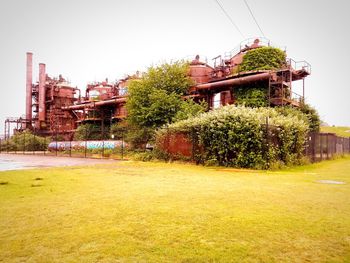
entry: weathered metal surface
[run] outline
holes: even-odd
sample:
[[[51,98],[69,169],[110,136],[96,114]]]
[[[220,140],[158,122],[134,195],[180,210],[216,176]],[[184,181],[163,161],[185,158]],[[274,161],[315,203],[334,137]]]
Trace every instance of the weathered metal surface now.
[[[42,123],[40,122],[45,122],[46,114],[46,91],[45,87],[46,77],[46,68],[45,64],[41,63],[39,65],[39,115],[38,113],[39,119],[39,123],[38,128],[40,128],[42,127]]]
[[[84,98],[80,94],[80,90],[70,85],[61,75],[57,78],[50,78],[46,73],[45,64],[39,64],[39,82],[33,86],[32,79],[32,53],[27,52],[26,81],[26,107],[25,118],[27,122],[26,127],[30,123],[35,123],[35,129],[37,133],[46,135],[61,134],[72,134],[78,125],[88,122],[112,123],[115,119],[123,119],[128,115],[125,105],[128,94],[128,87],[131,80],[140,78],[142,74],[138,72],[112,83],[105,81],[88,84]],[[311,66],[305,61],[297,62],[288,58],[285,66],[281,69],[269,71],[253,71],[236,73],[239,66],[242,62],[244,56],[249,50],[271,45],[269,40],[253,38],[241,43],[238,48],[215,58],[211,67],[207,61],[203,63],[198,55],[189,62],[189,70],[188,75],[194,83],[190,88],[184,99],[192,98],[196,102],[206,100],[211,109],[214,104],[214,95],[220,93],[220,98],[216,97],[220,106],[234,103],[235,96],[233,87],[249,84],[254,86],[256,82],[265,81],[269,83],[269,105],[288,105],[299,106],[299,100],[295,100],[292,96],[292,81],[306,78],[311,72]],[[278,97],[275,93],[280,89],[282,93]],[[286,81],[289,85],[282,85]]]
[[[30,123],[32,119],[32,58],[33,54],[29,52],[27,52],[26,55],[26,119],[29,120],[28,126],[30,126]]]
[[[235,78],[218,81],[204,84],[200,84],[196,86],[197,91],[198,90],[212,90],[212,89],[224,87],[238,85],[246,84],[246,83],[269,79],[271,76],[271,72],[266,72],[268,73],[264,73],[248,76]]]

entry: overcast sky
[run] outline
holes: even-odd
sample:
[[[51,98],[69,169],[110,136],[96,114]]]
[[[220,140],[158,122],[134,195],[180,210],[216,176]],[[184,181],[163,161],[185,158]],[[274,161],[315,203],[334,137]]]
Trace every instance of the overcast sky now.
[[[219,0],[222,5],[243,34],[243,37],[231,23],[214,0],[178,0],[174,1],[108,0],[89,1],[75,0],[0,0],[0,76],[2,101],[0,105],[0,134],[3,134],[3,123],[6,117],[23,115],[25,111],[25,75],[26,51],[33,52],[34,71],[33,82],[38,80],[38,63],[46,63],[49,76],[57,76],[61,74],[84,91],[86,83],[106,79],[115,80],[138,70],[144,71],[149,65],[197,54],[210,59],[234,48],[244,39],[261,35],[243,0]],[[350,89],[348,81],[350,57],[349,53],[350,1],[344,0],[325,1],[309,0],[295,0],[291,1],[277,0],[247,0],[266,37],[279,46],[286,46],[288,56],[298,60],[307,60],[312,66],[312,74],[306,80],[306,100],[319,111],[322,119],[331,125],[350,126]]]

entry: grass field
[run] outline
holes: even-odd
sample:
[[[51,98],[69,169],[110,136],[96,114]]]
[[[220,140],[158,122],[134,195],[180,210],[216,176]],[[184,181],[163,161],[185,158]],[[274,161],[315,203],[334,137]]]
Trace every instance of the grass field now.
[[[350,262],[350,157],[284,171],[268,172],[206,167],[181,164],[122,162],[89,168],[76,167],[0,172],[0,262],[284,262]],[[321,184],[318,180],[333,180],[345,182],[345,184]]]
[[[350,127],[338,127],[326,126],[322,126],[321,128],[321,132],[330,133],[336,133],[336,135],[344,137],[350,137]]]

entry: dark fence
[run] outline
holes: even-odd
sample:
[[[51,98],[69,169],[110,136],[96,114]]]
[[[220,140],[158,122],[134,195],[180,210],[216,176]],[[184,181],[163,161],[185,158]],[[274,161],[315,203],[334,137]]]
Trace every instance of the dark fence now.
[[[309,158],[311,162],[316,162],[333,158],[337,156],[341,156],[346,154],[350,154],[350,138],[339,137],[332,133],[310,133],[306,139],[305,151],[305,155]],[[165,130],[165,135],[160,143],[162,149],[170,155],[174,159],[183,157],[193,161],[197,161],[198,157],[201,153],[201,147],[198,143],[198,138],[194,132],[172,132],[168,130]],[[274,130],[278,127],[270,126],[262,127],[265,132],[265,140],[266,152],[271,145],[279,147],[278,139],[272,135]]]
[[[72,157],[93,158],[98,158],[127,159],[132,154],[130,145],[126,142],[127,133],[131,130],[121,130],[113,134],[108,133],[102,130],[94,130],[86,131],[86,137],[81,139],[75,139],[65,140],[57,134],[50,137],[41,137],[28,133],[17,134],[9,138],[5,139],[0,137],[0,153],[5,153],[35,155],[64,156]],[[316,162],[332,158],[339,155],[350,154],[350,138],[339,137],[331,133],[312,133],[308,136],[304,154],[309,157],[312,162]],[[194,161],[196,161],[201,153],[201,146],[199,145],[197,136],[195,132],[185,133],[173,133],[166,129],[166,136],[163,137],[163,142],[157,142],[162,144],[167,153],[176,158],[178,157]],[[269,136],[270,131],[273,127],[269,126],[266,135],[266,147],[272,144],[279,145],[274,140],[273,136]],[[144,139],[145,143],[148,138],[142,138],[143,134],[139,134],[141,143]],[[146,143],[140,147],[144,150],[149,147]]]
[[[62,156],[72,157],[93,158],[105,158],[120,159],[122,160],[128,158],[129,152],[129,146],[125,139],[125,131],[122,131],[115,134],[108,134],[102,130],[93,129],[85,133],[91,137],[87,137],[78,139],[72,139],[66,140],[61,136],[55,133],[53,136],[47,137],[37,136],[27,132],[15,134],[9,138],[0,137],[0,153],[35,155]]]
[[[332,133],[311,133],[308,138],[306,149],[306,154],[312,162],[316,162],[324,160],[333,158],[336,156],[340,156],[346,154],[350,154],[350,138],[339,137]]]

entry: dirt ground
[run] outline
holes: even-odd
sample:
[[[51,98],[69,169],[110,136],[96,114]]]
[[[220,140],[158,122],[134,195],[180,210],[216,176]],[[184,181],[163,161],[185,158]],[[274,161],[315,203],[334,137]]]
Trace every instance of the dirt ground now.
[[[50,167],[71,166],[75,166],[90,165],[99,164],[112,163],[117,161],[115,160],[102,159],[80,158],[48,156],[24,155],[18,154],[0,154],[0,162],[12,162],[20,164],[24,169],[32,168],[45,167]]]

